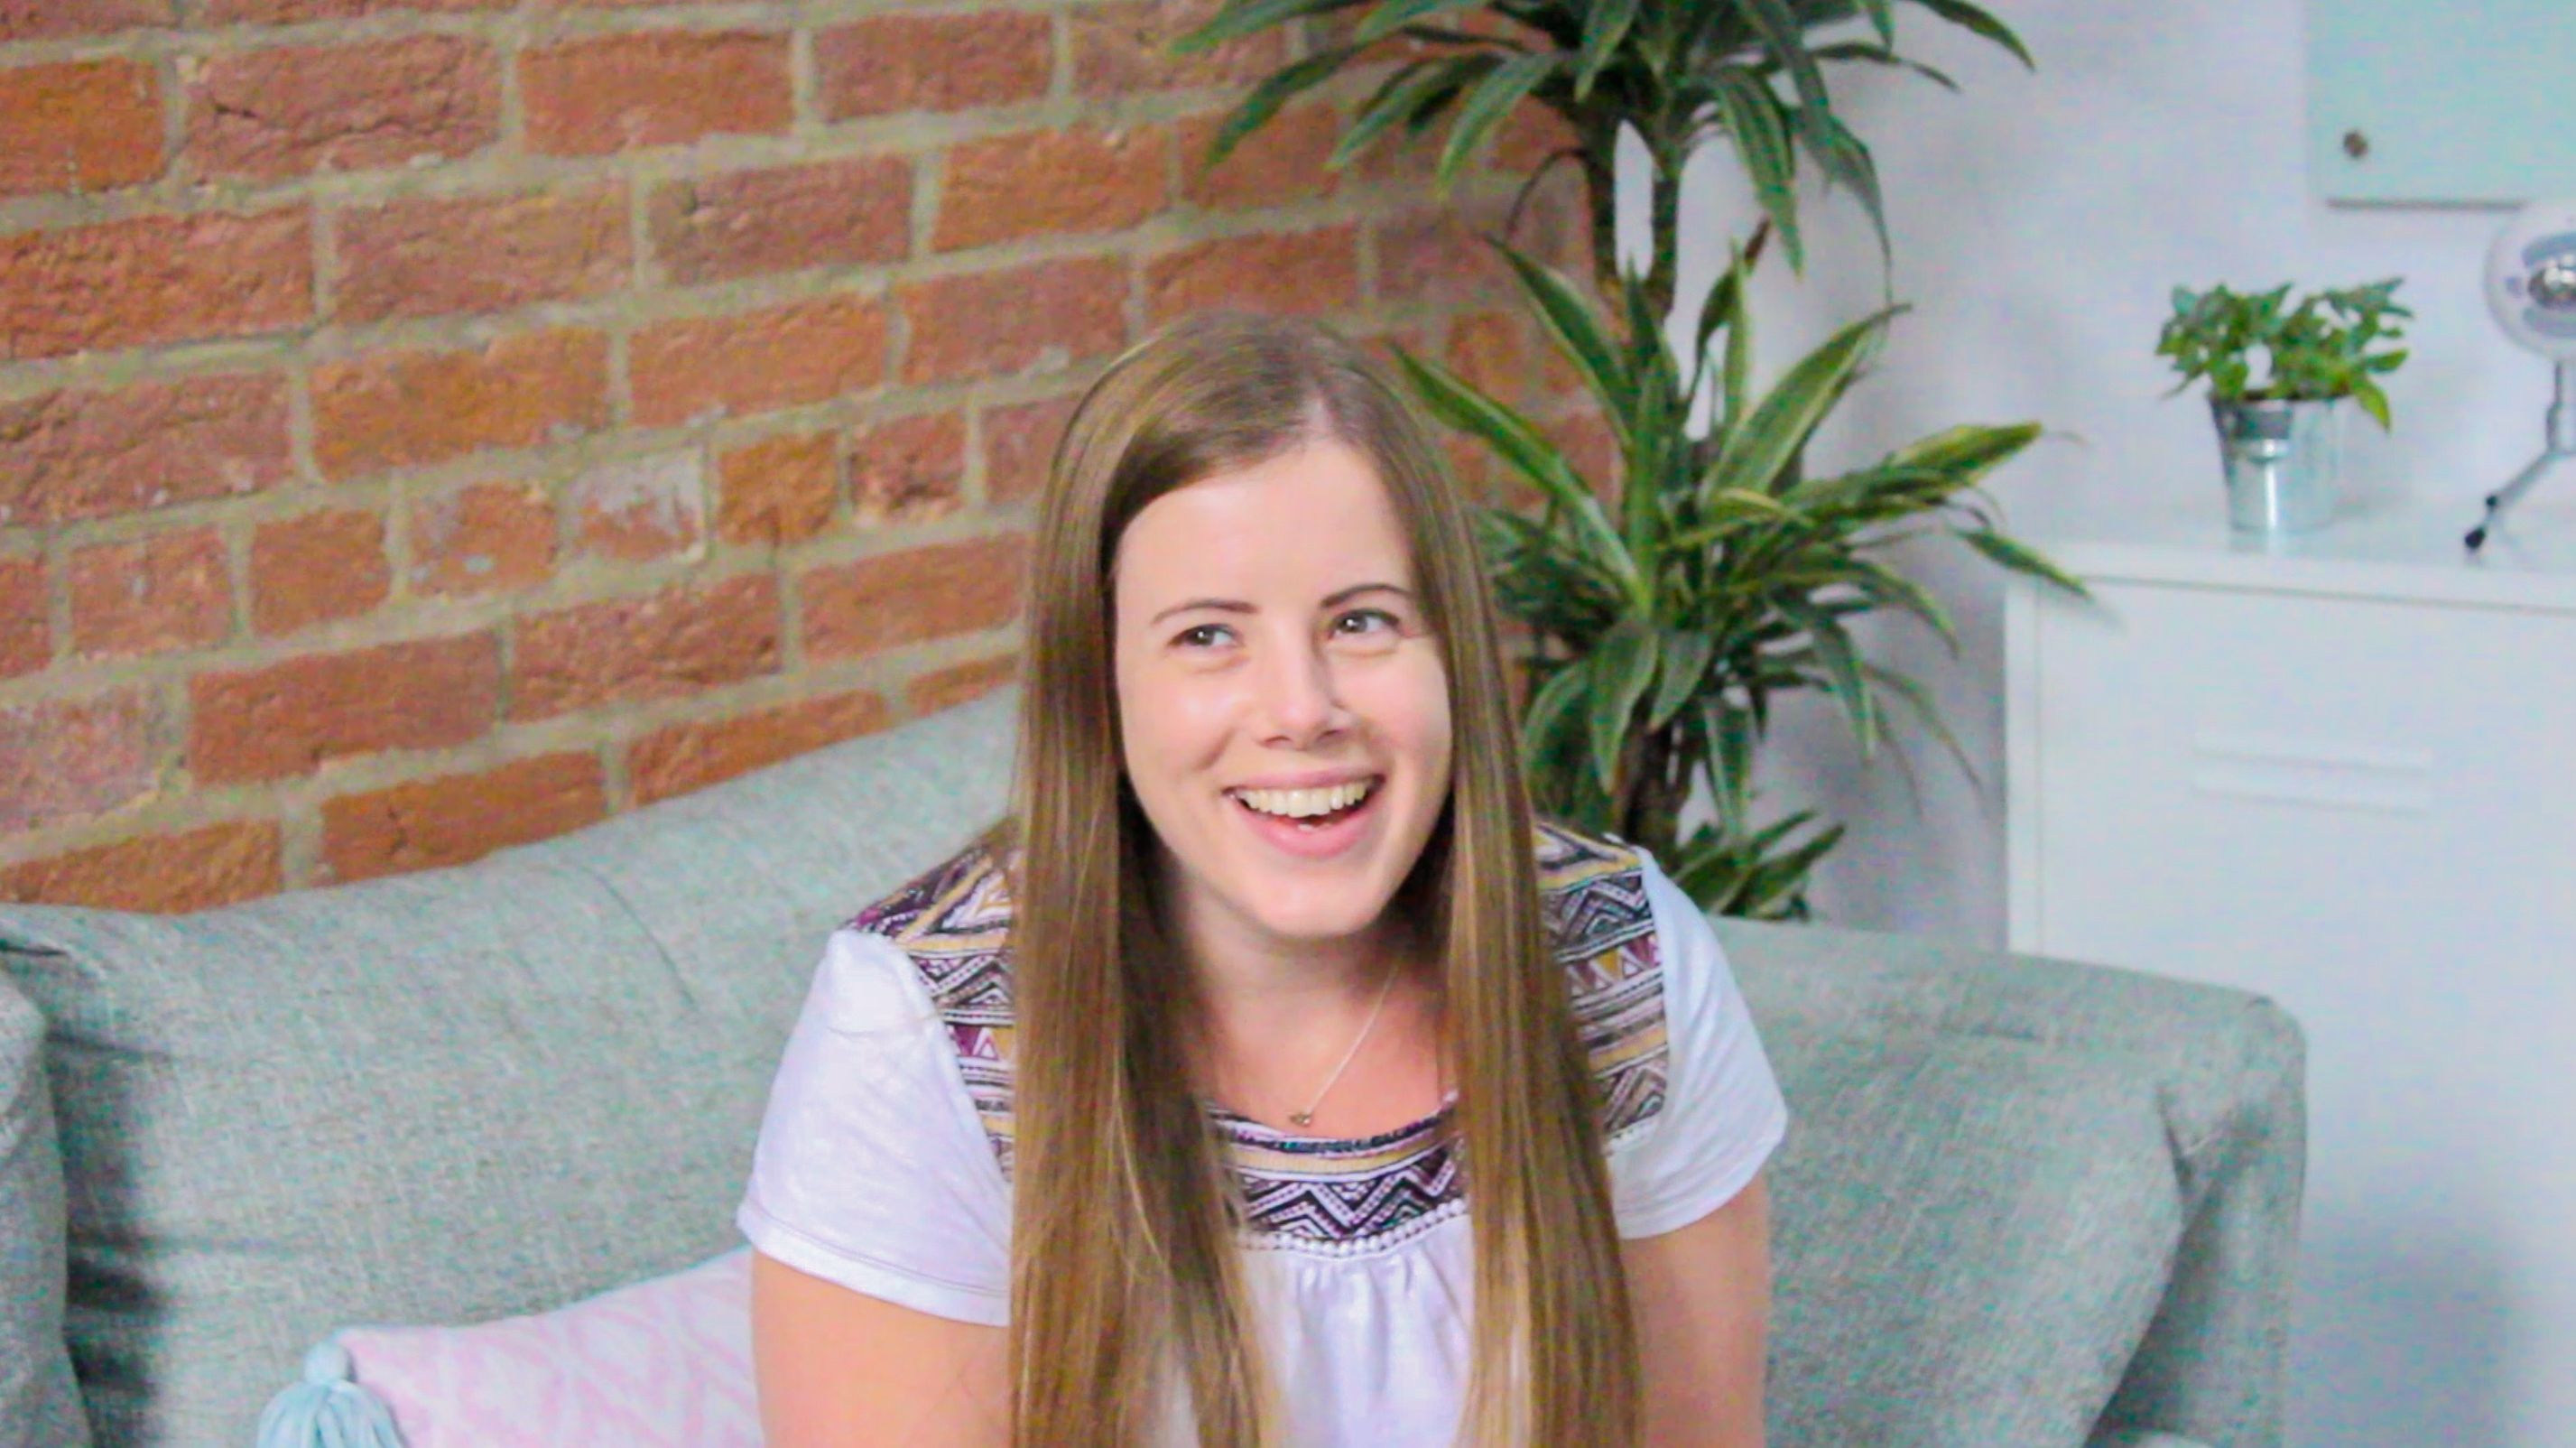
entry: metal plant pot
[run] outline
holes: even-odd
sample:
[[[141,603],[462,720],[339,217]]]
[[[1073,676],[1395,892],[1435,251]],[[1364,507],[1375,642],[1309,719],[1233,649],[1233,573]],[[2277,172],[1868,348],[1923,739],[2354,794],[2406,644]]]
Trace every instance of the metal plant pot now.
[[[2334,515],[2339,477],[2343,406],[2340,398],[2323,400],[2221,402],[2213,398],[2210,403],[2225,468],[2230,522],[2236,530],[2274,534],[2304,532],[2323,526]]]

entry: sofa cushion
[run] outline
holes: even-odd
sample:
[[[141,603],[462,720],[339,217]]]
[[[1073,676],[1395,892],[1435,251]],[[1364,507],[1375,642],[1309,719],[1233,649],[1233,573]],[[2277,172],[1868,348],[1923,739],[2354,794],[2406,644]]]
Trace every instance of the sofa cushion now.
[[[752,1361],[750,1310],[751,1248],[741,1247],[677,1273],[618,1288],[553,1310],[462,1326],[360,1326],[343,1329],[307,1356],[305,1381],[283,1389],[263,1419],[260,1448],[344,1448],[347,1417],[380,1408],[408,1448],[761,1448],[762,1435]]]
[[[1011,702],[1007,693],[465,867],[282,896],[180,918],[0,906],[0,966],[48,1017],[69,1209],[69,1347],[103,1445],[248,1443],[265,1399],[297,1373],[304,1349],[342,1323],[464,1323],[538,1310],[701,1261],[739,1241],[730,1225],[770,1076],[826,935],[848,912],[959,845],[1004,806]]]
[[[0,1448],[76,1448],[89,1440],[63,1339],[65,1269],[63,1184],[44,1060],[44,1021],[35,1008],[0,977]]]

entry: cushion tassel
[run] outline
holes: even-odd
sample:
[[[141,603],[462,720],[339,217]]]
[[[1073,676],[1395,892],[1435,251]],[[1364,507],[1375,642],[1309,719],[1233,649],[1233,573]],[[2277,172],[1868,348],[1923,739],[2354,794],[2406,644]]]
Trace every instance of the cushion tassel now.
[[[353,1380],[353,1363],[345,1347],[328,1339],[312,1348],[304,1359],[302,1381],[279,1392],[265,1409],[257,1430],[256,1448],[405,1448],[389,1409],[377,1396]]]

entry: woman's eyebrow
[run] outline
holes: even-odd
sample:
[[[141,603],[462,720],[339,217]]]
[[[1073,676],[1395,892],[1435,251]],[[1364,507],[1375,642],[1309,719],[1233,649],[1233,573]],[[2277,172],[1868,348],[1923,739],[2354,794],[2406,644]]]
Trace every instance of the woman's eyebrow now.
[[[1148,626],[1153,626],[1174,615],[1202,609],[1241,614],[1250,614],[1258,611],[1253,604],[1240,600],[1213,598],[1197,598],[1178,603],[1157,612],[1149,621]],[[1338,590],[1322,599],[1318,607],[1327,609],[1336,607],[1360,595],[1375,591],[1392,593],[1410,599],[1411,591],[1397,585],[1381,582],[1365,582]]]
[[[1381,591],[1396,594],[1410,600],[1412,596],[1411,591],[1397,585],[1381,582],[1366,582],[1339,590],[1323,599],[1319,606],[1327,609],[1335,607],[1359,595],[1374,591]]]
[[[1244,614],[1257,612],[1253,605],[1245,601],[1213,598],[1198,598],[1173,605],[1156,613],[1149,621],[1148,626],[1153,626],[1174,615],[1202,609]]]

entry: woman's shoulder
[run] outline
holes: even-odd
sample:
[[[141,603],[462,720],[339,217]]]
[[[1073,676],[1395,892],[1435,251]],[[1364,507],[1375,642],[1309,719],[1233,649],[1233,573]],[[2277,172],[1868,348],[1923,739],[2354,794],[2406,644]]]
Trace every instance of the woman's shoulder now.
[[[1603,1140],[1615,1144],[1639,1134],[1665,1106],[1669,1044],[1665,959],[1648,881],[1653,864],[1647,853],[1616,839],[1541,820],[1536,833],[1543,913],[1557,966],[1564,972],[1575,1021],[1601,1092]]]
[[[1006,1177],[1012,1162],[1010,1042],[1014,1027],[1008,945],[1011,908],[1006,871],[990,847],[981,840],[857,911],[842,928],[891,945],[918,977],[947,1036],[963,1084]]]

